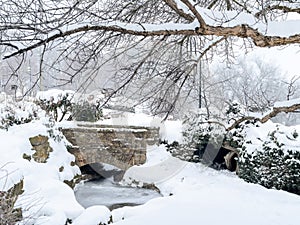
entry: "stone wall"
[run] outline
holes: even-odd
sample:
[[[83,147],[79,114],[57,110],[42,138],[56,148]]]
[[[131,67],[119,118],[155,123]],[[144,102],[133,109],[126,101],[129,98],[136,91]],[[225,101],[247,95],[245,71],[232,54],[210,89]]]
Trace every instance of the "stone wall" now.
[[[96,125],[82,125],[75,128],[62,129],[63,134],[72,145],[69,149],[69,152],[75,155],[77,165],[80,166],[93,163],[105,163],[113,165],[123,170],[125,170],[134,165],[144,164],[146,160],[146,149],[147,145],[151,145],[158,144],[159,140],[159,129],[155,128],[131,126]]]

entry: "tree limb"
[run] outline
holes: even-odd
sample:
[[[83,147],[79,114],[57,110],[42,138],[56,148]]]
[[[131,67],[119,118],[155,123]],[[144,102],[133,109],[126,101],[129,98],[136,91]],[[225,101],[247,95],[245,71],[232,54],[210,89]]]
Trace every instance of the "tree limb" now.
[[[286,113],[293,112],[299,109],[300,109],[300,102],[299,104],[295,104],[290,106],[282,107],[273,107],[272,111],[268,113],[268,114],[261,118],[253,117],[243,117],[237,120],[229,127],[225,130],[229,131],[235,128],[240,124],[245,121],[257,119],[259,122],[264,123],[266,122],[280,113]]]
[[[232,125],[227,128],[226,127],[226,131],[229,131],[235,128],[240,124],[245,121],[256,119],[255,117],[243,117],[235,121]]]
[[[164,0],[165,3],[179,15],[184,18],[190,22],[193,22],[194,20],[194,16],[191,15],[186,13],[181,9],[179,9],[175,1],[173,0]]]
[[[300,14],[300,8],[291,8],[286,6],[274,5],[275,6],[270,6],[265,9],[260,11],[255,14],[255,17],[259,18],[262,15],[267,11],[271,11],[278,10],[283,12],[284,13],[289,13],[293,12],[298,13]]]
[[[117,32],[134,36],[142,36],[146,37],[155,36],[168,36],[172,35],[176,36],[180,35],[193,36],[197,35],[204,36],[212,35],[216,36],[229,37],[231,36],[243,38],[249,38],[253,41],[256,46],[263,47],[270,47],[286,45],[291,44],[300,43],[300,34],[294,35],[288,37],[270,36],[264,35],[255,29],[247,25],[244,24],[231,27],[214,26],[206,25],[203,27],[198,28],[195,30],[191,29],[175,30],[156,30],[150,31],[127,29],[122,27],[116,26],[91,26],[87,25],[64,32],[57,33],[26,48],[21,49],[11,54],[4,57],[4,59],[10,58],[17,55],[21,54],[39,47],[57,39],[64,38],[78,33],[85,32],[94,31],[113,32]]]
[[[271,112],[262,118],[260,120],[261,123],[265,123],[266,122],[270,119],[274,117],[280,113],[284,112],[285,113],[293,112],[299,109],[300,109],[300,104],[294,104],[294,105],[286,107],[274,107],[272,111],[273,112]]]
[[[189,0],[181,0],[181,2],[183,2],[191,11],[195,16],[197,19],[201,27],[202,28],[206,28],[207,25],[206,24],[203,18],[196,8],[193,6]]]

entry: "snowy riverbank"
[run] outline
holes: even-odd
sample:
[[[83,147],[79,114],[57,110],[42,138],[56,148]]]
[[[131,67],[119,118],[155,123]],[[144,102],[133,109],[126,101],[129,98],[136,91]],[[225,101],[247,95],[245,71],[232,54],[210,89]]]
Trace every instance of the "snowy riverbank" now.
[[[96,225],[100,223],[108,223],[111,219],[113,224],[122,225],[151,225],[155,224],[162,225],[200,224],[211,225],[221,224],[226,225],[252,224],[275,225],[298,225],[300,218],[300,197],[283,191],[270,190],[258,185],[247,183],[239,178],[233,173],[226,171],[216,171],[201,164],[188,163],[172,157],[166,150],[164,146],[159,146],[148,148],[146,164],[132,167],[126,173],[122,184],[138,186],[144,182],[153,183],[160,189],[163,196],[151,200],[143,205],[131,207],[124,207],[110,211],[106,206],[93,206],[85,209],[76,201],[74,191],[63,181],[72,179],[76,174],[80,173],[79,168],[73,164],[74,156],[68,153],[63,140],[59,141],[49,138],[50,145],[53,149],[46,163],[40,163],[24,158],[24,154],[33,155],[32,147],[28,138],[41,134],[49,137],[51,128],[55,135],[59,134],[56,126],[50,128],[48,119],[41,116],[41,120],[35,120],[27,124],[13,126],[5,130],[0,130],[1,154],[0,162],[1,168],[0,189],[7,190],[22,179],[24,183],[24,193],[19,197],[16,206],[22,207],[24,219],[19,225],[31,224],[38,225],[65,225],[67,220],[69,224],[82,225]],[[177,121],[174,125],[166,123],[164,136],[175,137],[181,131]],[[171,136],[167,131],[174,132]],[[142,119],[138,115],[135,119]]]

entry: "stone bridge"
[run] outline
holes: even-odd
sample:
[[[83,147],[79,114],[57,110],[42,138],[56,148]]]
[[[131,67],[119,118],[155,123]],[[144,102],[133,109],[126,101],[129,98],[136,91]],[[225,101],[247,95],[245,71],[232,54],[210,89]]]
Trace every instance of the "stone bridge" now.
[[[95,163],[103,163],[110,164],[117,167],[122,170],[125,170],[134,165],[144,164],[146,160],[146,151],[147,145],[151,145],[158,144],[159,140],[159,128],[148,127],[130,126],[102,125],[85,125],[79,125],[75,128],[63,128],[62,131],[64,135],[72,145],[72,146],[67,150],[76,157],[76,164],[80,167],[87,165],[91,165]]]

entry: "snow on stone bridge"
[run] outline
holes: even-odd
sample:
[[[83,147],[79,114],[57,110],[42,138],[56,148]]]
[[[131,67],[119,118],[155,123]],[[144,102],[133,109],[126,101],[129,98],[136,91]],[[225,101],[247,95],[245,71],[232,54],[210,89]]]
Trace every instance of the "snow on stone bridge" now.
[[[76,157],[75,163],[80,167],[90,164],[97,163],[103,163],[112,165],[122,170],[126,170],[133,165],[139,165],[145,163],[146,159],[146,151],[147,145],[151,145],[158,144],[159,140],[159,128],[135,126],[127,126],[84,124],[74,128],[62,128],[62,131],[67,140],[73,145],[67,150]]]

